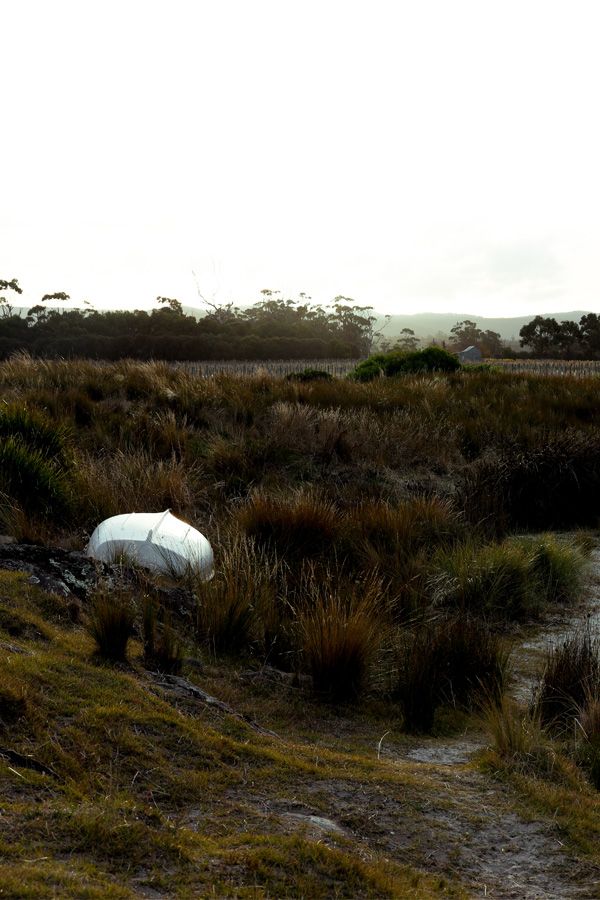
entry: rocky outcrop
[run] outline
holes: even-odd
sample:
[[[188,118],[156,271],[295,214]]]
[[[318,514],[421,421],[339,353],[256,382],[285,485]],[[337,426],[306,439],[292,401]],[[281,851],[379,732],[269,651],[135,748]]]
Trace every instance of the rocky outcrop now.
[[[97,584],[99,578],[110,573],[108,567],[89,558],[84,553],[34,545],[11,543],[0,543],[0,569],[26,572],[29,576],[29,581],[47,591],[61,596],[67,599],[76,599],[84,601]]]
[[[46,591],[63,597],[68,600],[85,603],[100,581],[106,584],[140,590],[140,574],[120,566],[109,566],[78,551],[68,551],[58,548],[0,541],[0,569],[26,572],[30,583]],[[149,581],[147,587],[176,615],[188,618],[195,606],[195,599],[190,592],[179,587],[156,584]]]

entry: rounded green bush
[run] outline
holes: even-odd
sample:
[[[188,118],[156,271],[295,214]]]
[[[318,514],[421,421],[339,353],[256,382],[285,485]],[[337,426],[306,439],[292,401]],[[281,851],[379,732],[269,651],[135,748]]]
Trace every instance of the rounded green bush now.
[[[432,346],[421,350],[408,352],[396,350],[385,354],[375,354],[359,364],[350,375],[354,380],[363,381],[368,381],[381,376],[391,377],[398,375],[428,372],[453,372],[462,367],[455,355],[440,347]]]

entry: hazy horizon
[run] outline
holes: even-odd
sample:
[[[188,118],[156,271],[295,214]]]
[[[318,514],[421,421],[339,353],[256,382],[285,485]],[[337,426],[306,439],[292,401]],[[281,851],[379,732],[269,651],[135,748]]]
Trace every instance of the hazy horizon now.
[[[4,141],[0,209],[0,278],[18,278],[24,289],[22,305],[35,305],[45,292],[64,291],[97,307],[149,308],[157,295],[173,296],[187,306],[198,305],[197,286],[208,301],[249,304],[267,287],[293,297],[304,291],[320,304],[342,293],[385,314],[468,311],[470,316],[507,317],[585,309],[600,312],[600,228],[599,129],[593,111],[600,67],[595,45],[595,7],[586,1],[557,6],[531,0],[484,4],[471,0],[410,3],[312,2],[280,4],[271,0],[152,4],[25,1],[2,8],[4,121],[11,124]]]

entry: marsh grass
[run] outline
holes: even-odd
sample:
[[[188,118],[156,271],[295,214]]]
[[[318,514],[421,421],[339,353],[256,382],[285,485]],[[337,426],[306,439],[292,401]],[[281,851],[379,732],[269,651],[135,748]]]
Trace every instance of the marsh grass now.
[[[126,512],[162,509],[169,508],[188,519],[194,506],[193,498],[197,475],[196,470],[173,456],[168,459],[157,459],[145,450],[139,449],[134,451],[118,451],[112,455],[93,455],[87,452],[79,457],[74,487],[79,498],[77,519],[90,527],[111,516]]]

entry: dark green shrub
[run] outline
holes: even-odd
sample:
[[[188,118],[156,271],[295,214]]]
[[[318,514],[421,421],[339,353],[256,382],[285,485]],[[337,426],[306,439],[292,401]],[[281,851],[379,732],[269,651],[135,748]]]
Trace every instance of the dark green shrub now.
[[[403,351],[393,351],[383,354],[375,354],[357,365],[350,377],[358,381],[369,381],[376,377],[431,372],[441,372],[448,373],[453,372],[461,368],[460,363],[455,355],[439,347],[432,346],[421,350],[407,352]]]
[[[370,381],[378,377],[383,377],[386,373],[386,354],[376,354],[358,364],[354,370],[350,373],[349,377],[357,381]]]
[[[439,372],[450,373],[456,371],[461,368],[461,364],[455,354],[449,352],[441,347],[431,346],[419,351],[414,351],[406,354],[403,367],[398,371],[408,373],[431,372]],[[395,374],[394,369],[394,363],[393,359],[387,372],[388,375]]]

